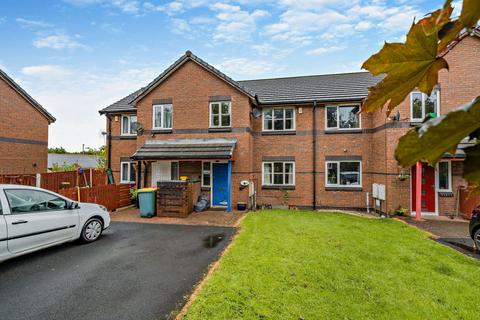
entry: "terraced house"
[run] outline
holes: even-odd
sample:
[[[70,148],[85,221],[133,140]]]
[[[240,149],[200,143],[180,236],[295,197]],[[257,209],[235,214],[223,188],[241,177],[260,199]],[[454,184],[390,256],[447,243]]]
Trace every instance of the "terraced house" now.
[[[373,193],[382,193],[381,211],[389,211],[401,207],[416,210],[412,205],[415,192],[411,177],[417,174],[413,168],[400,168],[394,158],[394,150],[400,136],[423,120],[428,115],[442,115],[473,99],[480,90],[480,41],[478,32],[465,36],[443,54],[450,65],[450,71],[442,71],[436,88],[430,97],[415,91],[397,108],[398,112],[386,119],[384,112],[360,113],[362,101],[368,94],[368,88],[382,79],[365,72],[235,81],[188,51],[148,85],[99,111],[107,116],[108,140],[108,165],[113,171],[116,180],[123,183],[136,182],[138,186],[156,185],[156,181],[176,179],[184,175],[202,182],[202,191],[210,195],[213,205],[229,209],[239,201],[247,202],[249,194],[248,188],[241,188],[241,181],[251,181],[255,187],[258,204],[285,205],[314,208],[364,209],[374,204]],[[422,166],[422,211],[426,214],[449,214],[455,210],[458,187],[465,184],[461,176],[464,154],[460,148],[454,155],[447,154],[436,167]],[[385,190],[373,190],[373,184],[385,185]]]

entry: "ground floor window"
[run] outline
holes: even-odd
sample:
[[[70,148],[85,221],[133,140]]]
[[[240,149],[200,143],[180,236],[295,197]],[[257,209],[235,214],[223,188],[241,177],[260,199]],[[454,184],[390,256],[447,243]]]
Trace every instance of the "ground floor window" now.
[[[361,186],[361,161],[326,161],[326,186]]]
[[[205,187],[210,187],[211,185],[211,162],[203,162],[202,165],[202,186]]]
[[[263,162],[263,177],[262,184],[267,186],[270,185],[295,185],[295,169],[294,162]]]
[[[136,175],[134,166],[132,162],[121,162],[120,171],[121,183],[130,183],[135,182],[135,175]]]
[[[439,191],[444,192],[450,192],[451,190],[451,162],[449,161],[442,161],[438,163],[438,187]]]

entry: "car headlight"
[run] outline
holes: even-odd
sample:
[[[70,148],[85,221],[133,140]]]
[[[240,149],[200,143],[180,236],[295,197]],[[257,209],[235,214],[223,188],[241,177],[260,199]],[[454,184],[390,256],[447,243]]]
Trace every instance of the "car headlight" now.
[[[102,210],[107,212],[108,211],[106,207],[102,205],[99,205],[99,206]]]

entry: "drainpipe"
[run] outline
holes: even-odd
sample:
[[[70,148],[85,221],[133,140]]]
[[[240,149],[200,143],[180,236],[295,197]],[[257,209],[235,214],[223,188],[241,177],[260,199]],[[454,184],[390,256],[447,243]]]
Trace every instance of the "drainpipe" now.
[[[313,167],[313,210],[316,210],[317,207],[316,202],[316,175],[317,171],[316,158],[317,140],[316,133],[317,135],[316,129],[317,125],[316,114],[317,101],[316,100],[313,102],[313,106],[312,117],[313,117],[312,122],[313,131],[312,134],[313,144],[312,149],[313,157],[312,161]]]
[[[111,169],[111,140],[112,142],[111,135],[111,116],[108,115],[106,116],[107,120],[107,169]]]
[[[419,160],[416,164],[416,178],[415,176],[416,182],[416,200],[415,198],[416,206],[416,220],[421,220],[421,208],[422,200],[421,202],[422,192],[422,164]]]

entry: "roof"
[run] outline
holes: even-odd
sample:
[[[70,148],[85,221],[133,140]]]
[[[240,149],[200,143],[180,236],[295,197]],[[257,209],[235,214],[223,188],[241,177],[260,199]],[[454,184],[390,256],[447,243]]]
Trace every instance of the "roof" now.
[[[248,87],[257,94],[260,104],[296,103],[303,102],[327,102],[357,100],[361,100],[367,97],[368,93],[368,87],[372,86],[379,82],[383,76],[373,76],[368,72],[357,72],[355,73],[331,74],[307,76],[291,77],[267,79],[240,81],[240,83]]]
[[[58,154],[48,153],[48,168],[52,168],[55,163],[59,165],[67,164],[70,165],[76,164],[83,168],[95,168],[98,163],[98,155],[72,154]]]
[[[53,116],[34,99],[19,85],[2,70],[0,68],[0,78],[2,79],[9,85],[37,110],[48,120],[49,124],[55,122],[56,120]]]
[[[172,73],[187,61],[193,61],[205,68],[230,84],[256,101],[261,104],[267,104],[313,102],[315,99],[317,102],[359,100],[364,99],[368,94],[368,87],[373,86],[381,80],[382,76],[373,76],[367,72],[317,75],[254,80],[236,81],[232,79],[189,51],[187,52],[163,72],[148,85],[134,92],[100,111],[100,114],[115,112],[136,111],[135,104],[158,85]]]
[[[229,139],[219,138],[217,139],[181,139],[159,140],[149,140],[135,152],[132,158],[137,160],[144,159],[228,159],[232,158],[237,139]]]

